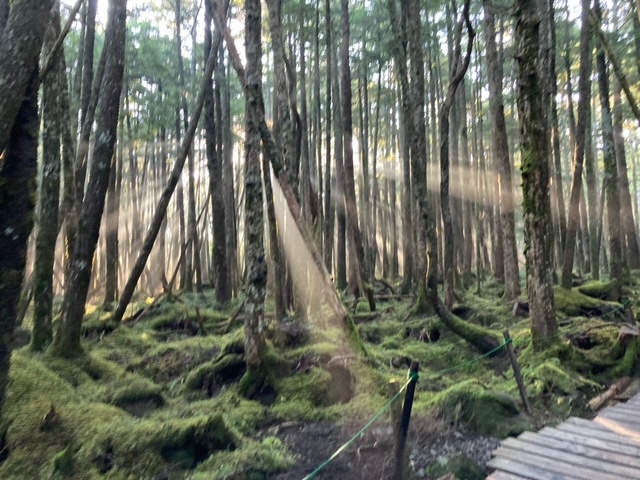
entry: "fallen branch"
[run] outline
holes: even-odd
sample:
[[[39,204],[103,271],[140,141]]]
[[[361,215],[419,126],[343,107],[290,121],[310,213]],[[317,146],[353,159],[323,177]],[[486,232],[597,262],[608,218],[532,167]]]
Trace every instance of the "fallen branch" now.
[[[610,400],[614,398],[617,395],[621,393],[630,385],[631,381],[630,377],[625,376],[616,383],[611,386],[608,390],[589,401],[587,405],[588,408],[595,411],[599,409]]]

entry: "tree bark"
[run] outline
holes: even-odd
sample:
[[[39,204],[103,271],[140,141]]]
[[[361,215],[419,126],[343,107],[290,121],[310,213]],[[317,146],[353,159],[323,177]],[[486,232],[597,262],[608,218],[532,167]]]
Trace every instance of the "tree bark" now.
[[[365,253],[364,243],[359,225],[355,191],[354,176],[352,139],[353,135],[352,114],[351,77],[349,62],[350,26],[348,0],[342,0],[342,31],[343,35],[341,49],[342,65],[342,106],[344,141],[344,189],[347,219],[351,236],[355,247],[356,259],[363,291],[367,298],[371,311],[376,311],[376,306],[371,283],[370,272]]]
[[[261,9],[260,0],[245,0],[245,48],[247,60],[245,75],[245,191],[246,195],[245,212],[246,235],[245,239],[246,265],[246,292],[245,309],[247,313],[244,324],[245,357],[247,365],[247,372],[245,379],[251,383],[249,394],[263,384],[266,374],[263,365],[263,358],[265,349],[264,324],[264,307],[267,273],[263,241],[263,196],[260,169],[260,128],[262,99],[261,94],[262,69],[261,60],[262,53],[261,36]]]
[[[498,166],[498,191],[500,203],[501,221],[503,242],[505,285],[504,299],[511,302],[521,294],[515,230],[515,204],[513,196],[513,184],[511,168],[511,162],[506,125],[502,92],[503,74],[502,64],[499,59],[495,37],[495,21],[492,2],[488,0],[484,0],[487,57],[487,62],[489,86],[489,97],[492,125],[492,136],[493,150]]]
[[[35,351],[43,351],[52,341],[53,273],[56,240],[58,232],[58,213],[61,161],[60,152],[61,121],[59,71],[57,62],[44,79],[42,105],[43,131],[43,150],[42,171],[38,199],[38,226],[36,240],[34,275],[34,307],[31,349]],[[46,35],[45,43],[49,52],[60,30],[59,6],[56,2],[50,26]]]
[[[6,397],[6,388],[9,381],[10,360],[17,315],[17,310],[27,257],[27,242],[33,226],[33,212],[36,187],[38,135],[38,74],[37,56],[31,59],[31,79],[25,90],[19,95],[22,103],[10,127],[10,134],[0,161],[0,414],[3,410]],[[1,52],[6,41],[14,41],[5,34],[19,25],[31,25],[38,21],[37,17],[30,18],[36,10],[15,10],[17,1],[12,9],[0,48]],[[17,96],[15,91],[3,84],[0,78],[0,99]],[[15,62],[26,67],[30,59],[19,58]],[[42,14],[48,18],[48,11]],[[0,65],[4,57],[0,56]],[[0,126],[0,135],[4,132]]]
[[[115,146],[118,117],[123,82],[126,29],[126,0],[111,0],[106,39],[107,49],[101,99],[95,138],[94,155],[90,174],[86,200],[81,214],[77,239],[72,259],[69,278],[66,285],[58,334],[54,343],[54,349],[57,354],[65,356],[76,356],[81,350],[80,341],[82,320],[90,281],[92,260],[95,252],[110,174],[111,164]]]
[[[215,279],[216,300],[223,305],[231,301],[231,284],[230,280],[226,247],[227,242],[225,233],[226,229],[226,216],[224,200],[222,155],[217,148],[216,129],[222,127],[216,125],[213,83],[211,78],[207,78],[205,90],[205,118],[206,144],[211,196],[212,201],[213,241],[213,267]],[[212,38],[211,29],[213,3],[212,0],[205,0],[205,56],[208,57],[214,44],[219,47],[221,40],[220,31],[215,31],[215,38]],[[224,11],[228,8],[225,4]]]
[[[612,293],[612,300],[620,300],[622,292],[623,271],[622,254],[620,204],[617,161],[616,163],[615,145],[611,111],[609,101],[610,96],[608,75],[605,56],[604,48],[600,47],[596,57],[601,111],[604,170],[604,184],[606,195],[606,200],[609,246],[610,251],[609,260],[610,279],[616,280],[616,286]],[[598,0],[595,1],[594,11],[597,19],[601,22],[602,16]]]
[[[576,140],[573,158],[573,170],[565,248],[562,271],[561,284],[563,288],[570,289],[572,285],[572,276],[576,243],[576,233],[580,222],[579,213],[579,207],[582,184],[583,168],[587,126],[590,122],[590,107],[592,60],[591,42],[592,30],[589,17],[591,0],[582,0],[582,25],[580,45],[580,66],[578,112],[578,118],[575,135]]]
[[[158,202],[141,248],[123,291],[117,308],[113,316],[113,321],[120,322],[132,297],[139,279],[143,271],[154,244],[163,221],[166,215],[168,205],[179,181],[186,159],[189,154],[196,131],[198,122],[203,109],[206,86],[207,81],[212,75],[217,62],[217,52],[220,45],[214,45],[209,54],[203,75],[202,85],[195,102],[193,114],[181,146],[179,153],[168,181]]]
[[[54,0],[14,0],[11,5],[4,30],[0,39],[0,155],[8,145],[13,127],[30,83],[34,65],[38,60],[51,10]]]
[[[452,64],[451,77],[445,99],[441,106],[440,115],[440,160],[441,174],[440,191],[441,209],[444,228],[444,238],[445,242],[444,255],[444,286],[445,304],[450,310],[456,299],[454,280],[455,280],[455,253],[453,219],[451,215],[449,199],[449,116],[457,89],[462,81],[470,63],[474,34],[469,18],[469,1],[464,5],[463,16],[458,25],[456,32],[456,43]],[[461,38],[463,21],[467,23],[468,41],[466,53],[463,60],[461,56]]]
[[[539,7],[536,0],[516,0],[515,50],[518,67],[517,88],[518,117],[520,126],[522,159],[523,205],[527,282],[532,325],[533,347],[538,350],[552,342],[558,328],[555,316],[554,297],[552,277],[553,261],[551,242],[552,237],[550,221],[551,211],[548,192],[549,180],[548,144],[546,118],[543,109],[543,90],[539,59],[539,34],[540,16]]]

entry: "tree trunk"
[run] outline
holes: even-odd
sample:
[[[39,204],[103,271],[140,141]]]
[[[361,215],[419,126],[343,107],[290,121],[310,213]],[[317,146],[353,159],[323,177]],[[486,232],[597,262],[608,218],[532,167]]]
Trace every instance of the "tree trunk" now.
[[[55,247],[58,230],[58,212],[61,162],[60,152],[61,116],[60,102],[59,63],[56,63],[44,79],[42,105],[43,131],[43,147],[42,173],[38,198],[38,226],[36,240],[34,275],[34,307],[31,349],[37,351],[43,351],[52,341],[53,274]],[[49,28],[46,35],[45,44],[50,52],[60,30],[59,5],[57,5]]]
[[[470,63],[474,34],[469,21],[468,25],[469,35],[467,49],[464,60],[461,56],[461,39],[463,20],[461,20],[456,31],[457,42],[452,63],[451,77],[445,99],[441,106],[440,115],[440,162],[441,172],[440,195],[442,216],[444,227],[444,238],[445,242],[444,253],[444,285],[445,305],[450,309],[456,300],[454,280],[455,280],[455,253],[453,220],[449,203],[449,115],[454,102],[455,95],[458,87],[462,81]],[[468,1],[465,9],[468,16]]]
[[[264,383],[266,372],[262,363],[265,349],[264,324],[264,304],[267,276],[267,265],[265,259],[263,240],[263,196],[260,169],[260,129],[262,97],[261,92],[262,67],[261,62],[262,51],[261,38],[261,6],[259,0],[245,0],[245,49],[247,58],[245,92],[246,103],[245,112],[245,190],[246,198],[245,209],[246,291],[245,310],[247,314],[245,320],[244,338],[247,372],[243,380],[244,393],[249,396]]]
[[[613,131],[619,177],[619,190],[621,207],[620,214],[625,239],[624,246],[625,244],[629,268],[634,269],[640,268],[640,252],[637,239],[629,185],[627,164],[623,132],[623,120],[621,100],[621,87],[618,81],[614,85],[613,100],[614,98],[613,123]]]
[[[106,270],[105,293],[104,303],[107,308],[113,308],[110,304],[116,301],[118,284],[119,250],[118,238],[119,226],[119,193],[117,190],[117,179],[119,167],[119,163],[123,161],[123,158],[114,153],[111,170],[107,194],[106,217]]]
[[[620,300],[622,292],[622,275],[623,271],[622,258],[620,203],[618,179],[618,170],[616,161],[615,146],[611,111],[609,103],[610,91],[604,48],[599,47],[597,54],[597,68],[601,110],[604,170],[604,180],[606,195],[606,202],[608,222],[608,233],[610,253],[609,258],[609,277],[617,281],[612,296],[614,300]],[[600,22],[602,17],[598,0],[596,0],[594,10]]]
[[[356,259],[360,277],[361,286],[368,300],[371,311],[375,311],[376,307],[370,276],[364,249],[364,244],[359,226],[355,192],[352,139],[353,135],[352,113],[351,76],[349,63],[350,27],[348,0],[341,0],[342,6],[342,30],[343,34],[341,50],[342,62],[342,107],[344,138],[344,187],[346,209],[349,231],[355,247]]]
[[[332,103],[332,70],[333,66],[332,53],[333,43],[332,45],[331,0],[325,0],[325,7],[326,27],[325,31],[326,41],[326,60],[327,64],[326,71],[326,116],[325,123],[326,139],[324,189],[324,220],[325,224],[324,241],[324,257],[327,268],[330,272],[334,271],[332,263],[334,240],[335,212],[335,203],[332,199],[332,181],[331,164],[332,114],[333,116]]]
[[[215,281],[216,299],[222,306],[231,300],[231,289],[226,248],[226,214],[224,201],[222,156],[217,148],[216,128],[222,128],[216,125],[213,83],[211,78],[207,78],[205,90],[205,117],[206,143],[208,166],[210,182],[209,186],[212,200],[213,244],[213,268]],[[212,39],[211,27],[212,17],[213,0],[205,0],[205,59],[210,55],[213,43],[218,47],[221,41],[220,31],[215,31],[215,40]],[[227,236],[233,232],[227,232]]]
[[[555,316],[554,296],[552,279],[553,257],[551,246],[551,211],[548,193],[549,179],[548,145],[546,118],[543,109],[543,88],[539,60],[539,41],[540,15],[539,8],[536,0],[516,0],[515,50],[518,67],[517,90],[518,115],[521,137],[524,229],[528,295],[532,322],[533,346],[538,350],[552,342],[558,328]]]
[[[69,278],[66,284],[59,330],[54,345],[57,355],[72,356],[81,352],[80,340],[82,320],[90,281],[92,261],[98,239],[100,226],[116,139],[116,134],[123,80],[126,31],[126,0],[111,0],[106,39],[107,49],[101,99],[101,106],[97,121],[93,161],[90,174],[86,200],[81,214],[77,240],[72,259]]]
[[[502,64],[499,60],[495,36],[495,22],[492,4],[490,0],[484,0],[487,53],[487,62],[489,86],[489,99],[492,123],[492,136],[493,150],[498,166],[498,190],[499,194],[504,258],[505,287],[504,300],[511,301],[521,295],[515,229],[515,204],[513,196],[513,186],[509,148],[502,93],[503,73]]]
[[[9,124],[10,132],[5,143],[0,140],[3,160],[0,164],[0,413],[2,413],[5,402],[9,374],[11,351],[13,347],[18,304],[26,263],[28,239],[33,225],[33,212],[36,187],[38,135],[38,79],[37,56],[30,59],[24,58],[16,59],[16,63],[23,67],[31,66],[30,74],[31,78],[24,90],[19,86],[19,94],[2,82],[0,73],[0,99],[19,96],[22,102],[17,113]],[[18,35],[29,35],[33,41],[33,25],[40,20],[37,15],[37,9],[15,9],[18,2],[14,2],[3,37],[0,41],[0,52],[4,50],[6,43],[16,41]],[[48,11],[40,14],[49,19]],[[39,24],[44,35],[45,24]],[[4,57],[0,54],[0,65]],[[24,29],[14,29],[19,25]],[[43,37],[39,38],[41,47]],[[0,127],[0,136],[4,128]],[[11,30],[12,36],[7,35]]]
[[[580,65],[578,113],[578,118],[575,135],[576,140],[573,161],[573,170],[565,248],[562,271],[561,284],[563,288],[570,289],[572,285],[572,276],[576,243],[576,233],[580,223],[579,212],[579,207],[582,184],[583,168],[587,126],[590,122],[590,107],[592,60],[591,42],[592,30],[589,18],[591,0],[582,0],[582,25],[580,45]]]
[[[168,205],[177,186],[186,160],[189,154],[203,107],[207,80],[211,77],[215,68],[219,44],[214,46],[210,51],[204,71],[202,85],[195,102],[193,114],[171,174],[157,205],[140,251],[124,288],[117,308],[113,316],[113,321],[120,322],[131,299],[138,281],[143,271],[163,221],[166,215]]]

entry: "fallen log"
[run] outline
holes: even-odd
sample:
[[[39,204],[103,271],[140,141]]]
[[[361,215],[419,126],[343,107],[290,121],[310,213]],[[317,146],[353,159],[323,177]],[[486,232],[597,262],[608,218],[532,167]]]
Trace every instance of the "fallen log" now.
[[[617,395],[621,393],[630,385],[631,381],[630,377],[626,376],[614,384],[606,391],[589,401],[587,405],[588,408],[595,411],[599,409],[609,401]]]

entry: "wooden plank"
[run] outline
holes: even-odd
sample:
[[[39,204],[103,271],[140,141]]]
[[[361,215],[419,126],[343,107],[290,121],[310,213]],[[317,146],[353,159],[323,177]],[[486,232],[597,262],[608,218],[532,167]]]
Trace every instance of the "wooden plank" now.
[[[528,480],[524,477],[510,473],[498,470],[493,473],[487,477],[487,480]]]
[[[545,446],[514,438],[509,438],[502,442],[501,448],[507,448],[524,452],[530,454],[548,458],[556,461],[575,465],[579,467],[584,467],[602,471],[602,472],[615,474],[622,478],[626,478],[640,480],[640,469],[634,467],[613,462],[606,455],[595,458],[586,455],[586,448],[581,452],[572,452],[567,449],[568,445],[560,445],[561,450],[554,449],[551,445]],[[497,455],[501,451],[498,448]]]
[[[640,431],[639,431],[631,425],[623,420],[607,418],[608,417],[597,417],[593,423],[600,425],[617,434],[621,436],[637,443],[640,443]]]
[[[520,476],[527,479],[534,480],[582,480],[578,477],[574,477],[569,474],[560,474],[556,472],[546,470],[535,465],[531,465],[507,458],[501,457],[497,457],[490,460],[487,464],[488,467],[492,468]],[[593,477],[594,480],[598,477]]]
[[[587,422],[587,424],[578,424],[567,422],[556,427],[558,430],[565,431],[575,434],[584,436],[615,443],[615,444],[640,446],[640,442],[636,441],[632,438],[625,437],[593,422]]]
[[[574,443],[605,451],[607,451],[640,457],[640,448],[633,445],[625,445],[611,442],[568,432],[548,427],[546,427],[537,433],[542,437],[552,439],[568,443]]]
[[[608,408],[602,411],[617,411],[626,413],[632,417],[640,419],[640,407],[634,407],[623,404],[619,404]]]
[[[619,422],[623,425],[630,430],[640,433],[640,419],[631,416],[624,412],[613,410],[609,410],[601,412],[597,418],[604,418],[612,420]]]
[[[606,416],[612,414],[622,415],[626,418],[636,423],[640,423],[640,411],[636,411],[630,410],[616,406],[617,407],[610,407],[600,412],[598,416]]]
[[[531,453],[520,450],[509,448],[505,446],[501,446],[493,453],[498,457],[502,457],[531,465],[535,465],[542,469],[564,475],[568,475],[585,480],[620,480],[624,478],[633,478],[626,475],[608,473],[601,469],[607,465],[601,464],[598,469],[586,465],[587,459],[582,459],[578,456],[578,462],[582,461],[582,463],[575,464],[568,461],[563,461],[562,457],[569,455],[561,453],[554,458],[539,454]],[[549,448],[545,454],[552,452]]]
[[[516,440],[540,446],[554,449],[558,451],[564,451],[572,454],[581,455],[588,458],[601,460],[639,469],[640,473],[640,458],[617,451],[613,452],[600,449],[584,445],[579,443],[556,439],[529,432],[525,432]]]
[[[640,427],[640,420],[627,414],[628,413],[612,410],[602,411],[594,421],[598,418],[606,418],[622,422],[624,425],[628,425],[628,427],[633,429],[637,431]]]
[[[597,418],[592,421],[572,417],[558,428],[568,425],[589,431],[601,432],[598,434],[592,434],[592,436],[620,443],[640,445],[640,436],[634,432],[630,431],[618,422],[613,421],[605,418]]]

